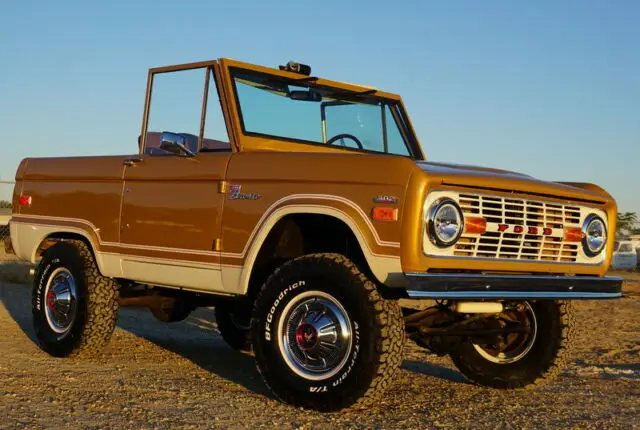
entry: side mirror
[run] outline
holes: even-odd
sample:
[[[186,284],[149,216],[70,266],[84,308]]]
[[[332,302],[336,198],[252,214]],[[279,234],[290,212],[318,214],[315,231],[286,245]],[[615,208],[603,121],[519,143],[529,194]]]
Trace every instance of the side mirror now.
[[[166,151],[178,154],[185,154],[191,157],[196,156],[191,150],[186,147],[186,138],[182,135],[170,132],[161,132],[161,139],[160,148]]]

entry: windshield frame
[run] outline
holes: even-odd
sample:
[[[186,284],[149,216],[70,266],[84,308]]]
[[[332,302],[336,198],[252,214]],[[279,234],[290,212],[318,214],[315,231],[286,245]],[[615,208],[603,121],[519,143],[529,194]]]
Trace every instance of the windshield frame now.
[[[355,87],[359,89],[345,89],[343,85],[332,85],[331,81],[310,76],[287,73],[270,72],[241,66],[229,65],[228,70],[233,97],[242,134],[249,137],[255,137],[325,148],[330,148],[341,151],[405,157],[415,160],[423,160],[424,158],[421,148],[415,135],[402,101],[399,96],[379,91],[369,87]],[[366,103],[371,100],[380,101],[384,103],[394,121],[409,155],[398,153],[333,145],[329,145],[325,143],[291,137],[248,131],[245,125],[244,117],[236,83],[238,73],[267,77],[271,79],[280,81],[284,84],[298,87],[338,93],[336,100],[359,103],[379,107],[376,103]]]

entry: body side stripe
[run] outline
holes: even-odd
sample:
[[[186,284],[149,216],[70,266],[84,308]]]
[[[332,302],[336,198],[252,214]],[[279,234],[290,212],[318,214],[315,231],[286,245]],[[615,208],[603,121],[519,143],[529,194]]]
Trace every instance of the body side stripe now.
[[[252,232],[241,253],[221,253],[213,251],[152,246],[131,244],[127,243],[103,241],[100,235],[100,229],[88,220],[75,218],[59,217],[24,214],[17,215],[12,218],[12,222],[28,224],[28,220],[57,221],[83,224],[91,228],[97,239],[99,245],[129,249],[147,250],[152,251],[209,256],[218,256],[232,258],[245,258],[258,232],[266,220],[276,211],[281,208],[277,207],[291,200],[300,199],[311,199],[337,201],[345,204],[356,210],[371,232],[377,245],[383,247],[387,247],[400,248],[400,243],[381,240],[375,227],[366,215],[366,213],[355,203],[343,197],[318,194],[297,194],[284,197],[273,203],[265,212],[253,228]],[[306,205],[309,207],[321,207],[337,211],[347,216],[344,212],[332,206]],[[59,225],[53,224],[39,223],[39,224],[53,227]],[[304,207],[305,205],[295,205]]]

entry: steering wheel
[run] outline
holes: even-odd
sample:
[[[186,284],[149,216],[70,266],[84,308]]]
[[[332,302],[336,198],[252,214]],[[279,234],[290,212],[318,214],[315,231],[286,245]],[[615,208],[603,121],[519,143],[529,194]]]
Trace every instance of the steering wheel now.
[[[347,138],[354,141],[360,149],[364,149],[362,144],[358,138],[350,134],[344,133],[343,134],[339,134],[334,136],[327,141],[326,143],[327,145],[331,144],[337,140]],[[343,146],[345,146],[343,141]]]

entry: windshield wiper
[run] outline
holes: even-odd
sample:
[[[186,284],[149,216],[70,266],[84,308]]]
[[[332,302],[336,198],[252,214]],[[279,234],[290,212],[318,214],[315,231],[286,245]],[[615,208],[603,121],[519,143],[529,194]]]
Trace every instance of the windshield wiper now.
[[[375,89],[366,89],[368,90],[358,91],[344,91],[346,90],[330,91],[330,93],[329,93],[331,96],[344,97],[362,96],[374,94],[379,90]]]
[[[320,78],[313,76],[307,76],[305,77],[290,79],[296,82],[313,82],[318,80]]]

